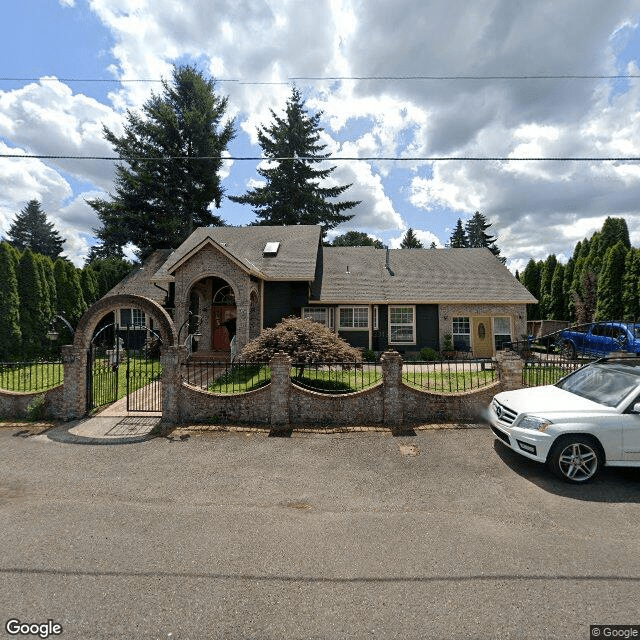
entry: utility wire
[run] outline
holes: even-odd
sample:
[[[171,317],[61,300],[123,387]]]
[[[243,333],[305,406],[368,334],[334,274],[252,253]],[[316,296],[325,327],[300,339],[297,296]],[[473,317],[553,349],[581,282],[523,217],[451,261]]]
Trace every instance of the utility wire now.
[[[214,78],[215,82],[226,83],[234,83],[242,85],[284,85],[297,81],[442,81],[476,81],[499,80],[513,81],[534,80],[611,80],[640,78],[640,74],[622,74],[600,75],[574,74],[549,74],[547,75],[390,75],[376,76],[372,75],[352,76],[292,76],[282,81],[248,81],[232,78]],[[147,79],[125,78],[121,79],[79,78],[70,78],[51,76],[37,78],[31,77],[0,77],[0,81],[7,82],[46,82],[91,83],[161,83],[163,79]]]
[[[581,156],[577,157],[565,156],[552,157],[496,156],[340,156],[321,158],[311,156],[279,157],[273,158],[258,156],[174,156],[152,157],[136,157],[128,158],[117,156],[82,156],[60,155],[26,154],[12,154],[2,153],[0,158],[19,159],[66,160],[90,160],[136,162],[152,162],[187,160],[245,161],[268,162],[293,161],[297,160],[304,161],[348,162],[363,161],[436,162],[448,161],[471,162],[607,162],[640,162],[640,156]]]

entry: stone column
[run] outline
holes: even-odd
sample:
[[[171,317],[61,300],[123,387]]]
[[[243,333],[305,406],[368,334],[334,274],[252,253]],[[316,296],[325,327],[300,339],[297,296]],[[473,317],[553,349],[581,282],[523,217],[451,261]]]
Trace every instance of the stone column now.
[[[177,424],[181,416],[181,409],[180,404],[181,398],[182,376],[182,365],[186,362],[187,356],[187,350],[186,346],[176,345],[163,348],[161,354],[163,407],[162,410],[162,423],[165,427]]]
[[[287,428],[290,421],[289,408],[289,404],[291,388],[291,359],[284,351],[279,351],[270,360],[269,365],[271,372],[271,425],[273,429],[280,429]]]
[[[522,380],[523,374],[524,363],[520,356],[514,351],[504,349],[496,352],[496,359],[499,379],[503,386],[504,390],[511,390],[520,389],[524,387]]]
[[[81,418],[86,415],[87,405],[87,361],[88,353],[87,349],[77,347],[73,345],[62,345],[62,352],[64,376],[63,397],[63,416],[65,420],[72,420]]]
[[[383,375],[383,391],[384,423],[392,427],[398,427],[402,425],[404,421],[404,408],[402,382],[402,376],[403,360],[399,353],[393,350],[389,350],[384,353],[381,358],[382,371]]]

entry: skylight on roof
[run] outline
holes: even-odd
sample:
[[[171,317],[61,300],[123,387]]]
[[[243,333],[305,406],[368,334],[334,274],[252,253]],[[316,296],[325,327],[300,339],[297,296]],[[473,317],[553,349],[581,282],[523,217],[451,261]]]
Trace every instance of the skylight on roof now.
[[[267,242],[264,248],[263,253],[265,255],[271,255],[275,256],[278,252],[280,244],[280,242]]]

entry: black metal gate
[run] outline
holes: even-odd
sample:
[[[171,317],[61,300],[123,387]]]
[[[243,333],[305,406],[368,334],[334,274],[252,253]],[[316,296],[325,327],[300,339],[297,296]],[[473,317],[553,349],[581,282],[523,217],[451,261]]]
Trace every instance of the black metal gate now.
[[[119,333],[117,324],[110,323],[99,330],[90,343],[87,362],[87,412],[118,400],[119,367],[123,353],[120,341],[113,339]]]
[[[146,412],[162,412],[162,394],[160,354],[161,342],[160,338],[156,332],[146,326],[128,325],[123,333],[126,353],[126,379],[127,411]]]

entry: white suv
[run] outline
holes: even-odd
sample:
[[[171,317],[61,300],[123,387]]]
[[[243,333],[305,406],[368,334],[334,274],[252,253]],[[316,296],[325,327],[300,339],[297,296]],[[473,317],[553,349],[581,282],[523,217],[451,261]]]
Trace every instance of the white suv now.
[[[583,483],[593,479],[603,466],[640,467],[640,358],[602,358],[581,368],[552,385],[499,393],[493,398],[489,410],[489,421],[494,435],[516,452],[528,458],[544,463],[563,480],[574,483]]]

